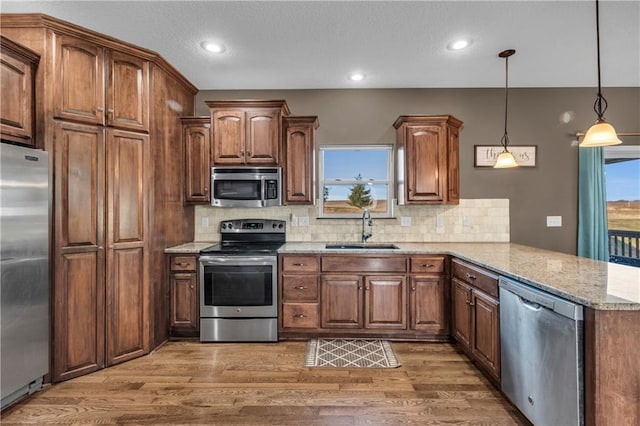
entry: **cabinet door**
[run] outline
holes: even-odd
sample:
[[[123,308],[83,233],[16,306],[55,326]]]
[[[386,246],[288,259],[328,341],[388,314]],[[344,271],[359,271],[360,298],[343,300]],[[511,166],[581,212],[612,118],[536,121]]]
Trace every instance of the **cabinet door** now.
[[[2,49],[0,55],[0,75],[2,99],[0,103],[0,130],[3,139],[30,145],[34,145],[33,135],[34,109],[34,77],[33,69],[30,63],[26,63],[12,56]]]
[[[321,292],[321,326],[324,328],[353,328],[357,329],[362,328],[363,324],[362,297],[363,290],[362,281],[362,277],[357,275],[322,275]]]
[[[410,279],[410,321],[411,329],[435,335],[445,335],[449,333],[449,318],[447,314],[446,302],[445,281],[444,277],[411,276]]]
[[[372,328],[397,329],[407,329],[406,301],[406,284],[404,276],[365,276],[365,328]]]
[[[183,135],[185,154],[185,200],[188,202],[209,202],[210,200],[210,152],[209,125],[205,124],[201,125],[194,125],[184,126]]]
[[[66,36],[56,35],[56,54],[54,66],[54,115],[60,118],[92,124],[104,124],[105,119],[104,53],[103,48],[77,38]]]
[[[499,380],[500,376],[500,348],[499,325],[499,302],[481,292],[473,291],[472,305],[474,312],[474,335],[472,341],[472,354],[488,371],[495,378]]]
[[[107,124],[111,126],[129,130],[148,131],[149,127],[149,66],[147,61],[130,55],[111,50],[108,54],[108,77],[106,105],[107,109]]]
[[[197,330],[199,321],[198,291],[196,273],[176,273],[171,275],[171,280],[170,284],[171,292],[171,327],[175,327],[185,329]]]
[[[452,282],[453,336],[463,347],[470,349],[472,336],[472,314],[470,305],[472,296],[471,291],[471,287],[454,278]]]
[[[148,148],[149,140],[147,135],[117,130],[109,130],[107,144],[107,210],[107,265],[107,311],[107,338],[106,342],[107,364],[112,365],[142,355],[148,351],[149,339],[148,303],[149,295],[146,264],[148,255],[146,244],[147,208],[146,201],[147,187],[145,170],[148,159]]]
[[[314,161],[315,146],[314,137],[315,129],[313,124],[306,126],[288,126],[286,130],[285,142],[286,160],[285,180],[286,188],[284,202],[286,204],[313,204],[315,196],[314,191]]]
[[[422,125],[418,126],[407,126],[406,130],[407,188],[407,201],[443,201],[447,166],[446,140],[443,136],[441,126],[436,126]]]
[[[213,138],[213,161],[214,165],[235,165],[244,164],[245,158],[244,154],[245,150],[244,146],[245,134],[245,121],[243,112],[235,110],[214,110],[212,114]]]
[[[104,301],[105,294],[104,247],[104,131],[96,126],[57,122],[54,128],[54,185],[53,218],[55,227],[53,281],[52,295],[53,301],[53,365],[52,378],[54,382],[65,380],[92,372],[104,367]]]
[[[448,133],[448,180],[447,185],[448,189],[448,193],[446,201],[447,204],[458,204],[460,196],[459,171],[459,128],[452,126],[448,126]]]
[[[247,164],[258,165],[274,165],[278,164],[281,140],[280,123],[280,115],[279,110],[267,109],[251,109],[246,112],[246,123],[245,158]]]

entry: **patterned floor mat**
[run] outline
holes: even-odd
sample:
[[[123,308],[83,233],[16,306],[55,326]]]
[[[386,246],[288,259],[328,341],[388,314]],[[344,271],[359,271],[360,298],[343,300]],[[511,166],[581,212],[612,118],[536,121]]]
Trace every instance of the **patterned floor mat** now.
[[[308,342],[306,358],[304,366],[309,367],[332,367],[355,368],[395,368],[401,365],[396,356],[391,346],[390,342],[381,340],[349,339],[313,339]]]

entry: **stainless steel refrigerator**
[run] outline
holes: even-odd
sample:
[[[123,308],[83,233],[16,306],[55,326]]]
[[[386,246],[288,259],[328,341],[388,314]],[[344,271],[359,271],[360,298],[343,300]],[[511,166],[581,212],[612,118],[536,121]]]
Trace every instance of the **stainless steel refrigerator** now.
[[[49,333],[50,315],[49,292],[49,187],[48,156],[46,152],[12,145],[0,142],[0,357],[1,407],[4,408],[40,388],[49,366]]]

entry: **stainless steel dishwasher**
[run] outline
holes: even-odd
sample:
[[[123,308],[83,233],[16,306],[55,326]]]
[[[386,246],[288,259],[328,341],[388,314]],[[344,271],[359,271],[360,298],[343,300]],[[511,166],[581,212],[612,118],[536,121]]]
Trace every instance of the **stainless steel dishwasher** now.
[[[499,282],[500,290],[501,376],[502,390],[507,396],[534,425],[547,426],[584,425],[583,390],[583,307],[574,303],[501,276]]]

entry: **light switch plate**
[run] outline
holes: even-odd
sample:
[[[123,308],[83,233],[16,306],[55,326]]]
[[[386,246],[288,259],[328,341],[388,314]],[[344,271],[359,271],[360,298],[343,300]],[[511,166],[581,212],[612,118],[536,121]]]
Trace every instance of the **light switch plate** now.
[[[301,216],[299,217],[298,218],[298,225],[302,227],[305,226],[303,227],[309,226],[309,217],[307,216]]]
[[[400,218],[401,220],[401,226],[404,227],[410,227],[412,222],[411,217],[404,217],[404,216]]]
[[[436,218],[436,227],[439,228],[443,227],[443,219],[441,215],[438,215]]]
[[[470,226],[471,224],[470,218],[467,216],[463,216],[462,221],[463,226]]]
[[[547,227],[561,227],[562,225],[562,216],[547,216],[546,219],[547,223]]]

